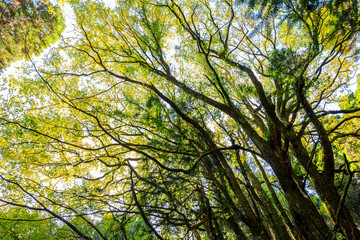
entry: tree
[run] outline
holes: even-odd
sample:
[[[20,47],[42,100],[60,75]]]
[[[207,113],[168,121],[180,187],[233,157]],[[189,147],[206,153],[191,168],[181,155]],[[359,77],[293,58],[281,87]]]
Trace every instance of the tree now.
[[[60,11],[60,8],[44,1],[20,0],[2,0],[0,3],[0,42],[1,46],[0,53],[0,70],[8,66],[11,62],[22,59],[28,55],[36,54],[36,55],[40,54],[45,47],[54,42],[59,38],[60,34],[64,27],[62,15]]]
[[[268,5],[250,2],[210,0],[206,1],[122,1],[113,10],[96,1],[72,1],[77,23],[77,30],[72,38],[66,39],[41,65],[33,63],[33,73],[28,66],[23,75],[9,79],[8,97],[2,101],[1,134],[3,166],[1,187],[8,192],[0,200],[8,207],[25,207],[30,211],[39,211],[85,239],[140,239],[131,228],[141,225],[141,239],[176,239],[330,239],[342,235],[349,239],[360,239],[359,222],[352,217],[345,200],[349,189],[336,180],[343,175],[351,183],[355,165],[348,152],[342,153],[341,142],[359,137],[357,123],[359,108],[331,110],[331,105],[342,101],[338,91],[346,87],[357,67],[358,50],[359,14],[357,1],[277,1]],[[355,131],[344,128],[345,124],[354,124]]]

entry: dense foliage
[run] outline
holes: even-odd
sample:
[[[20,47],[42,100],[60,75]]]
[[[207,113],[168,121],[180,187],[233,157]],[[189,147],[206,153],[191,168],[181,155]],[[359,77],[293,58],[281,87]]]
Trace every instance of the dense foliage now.
[[[118,0],[116,8],[109,8],[99,1],[75,0],[71,2],[75,14],[76,28],[72,36],[63,40],[59,47],[51,50],[43,61],[31,62],[16,76],[3,77],[3,91],[7,93],[1,100],[1,156],[0,185],[1,193],[0,232],[2,239],[216,239],[299,239],[303,240],[360,239],[359,202],[359,92],[348,94],[350,82],[358,70],[360,17],[357,1],[268,1],[194,0],[182,1],[160,0]]]
[[[33,54],[39,55],[43,49],[51,43],[58,39],[63,28],[63,18],[59,8],[48,2],[43,1],[25,0],[0,0],[0,70],[7,66],[12,62],[23,58]]]

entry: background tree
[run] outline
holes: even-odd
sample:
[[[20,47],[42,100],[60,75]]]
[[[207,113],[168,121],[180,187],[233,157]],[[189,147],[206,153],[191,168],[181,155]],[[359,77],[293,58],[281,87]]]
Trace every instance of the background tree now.
[[[356,168],[349,152],[341,153],[342,141],[359,136],[357,129],[358,108],[331,110],[332,106],[342,100],[339,90],[346,88],[353,74],[357,70],[359,18],[358,4],[338,1],[334,5],[319,1],[315,8],[304,8],[304,1],[285,1],[267,6],[238,1],[120,1],[114,10],[94,1],[73,1],[77,26],[73,37],[65,40],[59,48],[52,51],[41,65],[33,63],[34,71],[29,66],[21,77],[9,79],[9,94],[2,101],[2,178],[1,187],[8,193],[1,196],[4,212],[17,206],[40,212],[61,222],[60,226],[85,239],[140,239],[175,239],[331,239],[340,234],[352,239],[360,239],[357,220],[352,217],[345,199]],[[354,125],[351,135],[346,125]],[[345,185],[337,180],[342,177],[346,179]],[[143,229],[135,234],[133,226]],[[343,20],[343,11],[350,17]]]
[[[20,0],[1,0],[0,5],[0,69],[7,67],[12,62],[33,54],[37,55],[41,53],[44,48],[58,39],[64,27],[62,14],[59,7],[44,1]]]

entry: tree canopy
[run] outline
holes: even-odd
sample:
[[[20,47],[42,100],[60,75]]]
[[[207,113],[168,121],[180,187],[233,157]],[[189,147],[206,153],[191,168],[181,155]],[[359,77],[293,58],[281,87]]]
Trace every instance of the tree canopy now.
[[[22,0],[1,0],[0,5],[0,70],[8,66],[12,62],[34,54],[37,55],[41,53],[44,48],[58,39],[64,26],[62,15],[59,7],[44,1]]]
[[[360,101],[359,90],[352,94],[348,86],[358,71],[360,19],[358,1],[304,1],[176,0],[118,0],[116,7],[110,8],[100,1],[74,0],[70,3],[75,13],[75,29],[71,37],[65,38],[41,60],[30,59],[20,74],[3,78],[0,123],[1,160],[0,183],[0,236],[4,239],[247,239],[294,239],[298,240],[360,239],[359,202],[359,136]]]

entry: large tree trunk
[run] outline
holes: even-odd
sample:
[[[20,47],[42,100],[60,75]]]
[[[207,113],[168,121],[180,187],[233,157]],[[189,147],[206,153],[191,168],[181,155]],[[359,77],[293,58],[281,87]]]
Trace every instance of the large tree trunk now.
[[[331,238],[330,230],[324,220],[307,194],[302,188],[295,174],[293,173],[291,163],[286,153],[281,150],[277,145],[271,150],[267,154],[267,158],[278,179],[283,191],[284,195],[288,202],[294,225],[300,235],[300,238],[306,240],[321,240],[319,239],[327,240]]]
[[[323,177],[313,178],[311,179],[314,186],[320,197],[324,203],[325,207],[329,213],[330,217],[335,225],[336,219],[336,213],[339,206],[340,197],[335,187],[331,181],[329,181],[325,176]],[[339,225],[341,229],[347,238],[348,239],[360,239],[360,231],[357,227],[350,213],[345,205],[342,208],[340,213],[338,217]]]
[[[292,147],[299,162],[308,172],[309,177],[312,183],[329,214],[331,219],[335,224],[336,220],[336,214],[338,206],[340,201],[340,197],[338,192],[334,185],[333,175],[331,174],[320,173],[317,169],[316,166],[311,163],[309,157],[304,153],[304,149],[300,141]],[[339,225],[341,229],[347,238],[348,239],[360,239],[360,231],[357,227],[355,223],[346,206],[343,206],[339,216]]]

